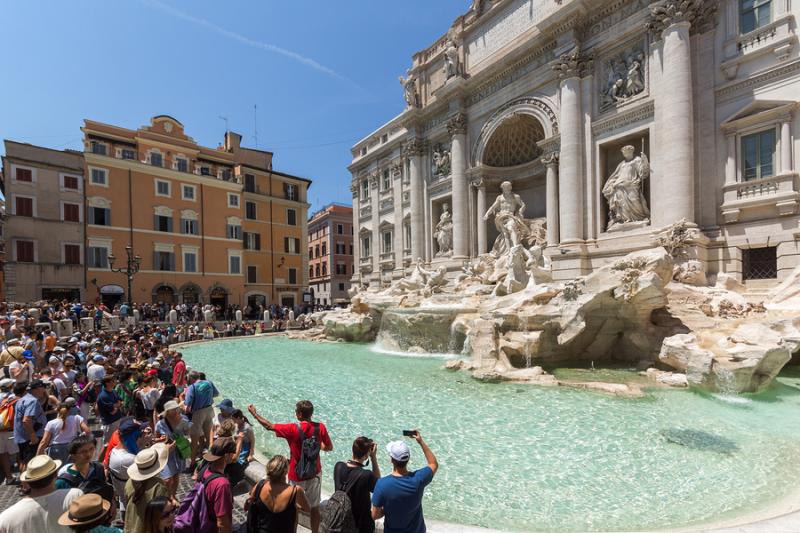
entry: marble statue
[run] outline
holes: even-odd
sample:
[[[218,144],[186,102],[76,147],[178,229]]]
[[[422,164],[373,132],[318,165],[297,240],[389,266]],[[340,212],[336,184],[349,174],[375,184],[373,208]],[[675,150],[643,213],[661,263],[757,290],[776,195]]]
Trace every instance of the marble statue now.
[[[504,181],[501,185],[502,192],[484,215],[484,220],[489,220],[490,216],[494,215],[496,228],[500,233],[493,246],[491,253],[494,257],[499,257],[512,248],[524,242],[529,235],[530,229],[524,219],[525,204],[519,195],[512,192],[512,184],[508,181]]]
[[[437,241],[438,249],[436,257],[448,256],[452,254],[453,238],[453,230],[452,217],[447,203],[444,203],[439,222],[436,227],[434,233],[434,237]]]
[[[400,279],[393,283],[388,290],[389,294],[396,295],[400,295],[416,291],[422,291],[426,296],[435,293],[442,287],[447,284],[446,275],[446,268],[442,266],[435,270],[428,270],[423,267],[423,260],[418,258],[409,276]]]
[[[416,84],[416,77],[409,70],[406,77],[402,76],[399,76],[399,80],[404,90],[404,97],[406,102],[409,107],[416,107],[419,105]]]
[[[643,182],[650,177],[650,167],[648,157],[642,152],[639,156],[635,156],[635,148],[629,144],[622,148],[622,152],[625,159],[620,163],[604,185],[602,192],[608,203],[609,213],[608,229],[631,222],[649,221],[650,213],[643,192]]]
[[[432,157],[433,163],[433,174],[436,178],[441,179],[451,174],[451,159],[450,152],[440,146],[434,150]]]
[[[458,75],[459,73],[459,65],[458,48],[453,40],[448,40],[444,54],[444,65],[443,69],[446,80]]]

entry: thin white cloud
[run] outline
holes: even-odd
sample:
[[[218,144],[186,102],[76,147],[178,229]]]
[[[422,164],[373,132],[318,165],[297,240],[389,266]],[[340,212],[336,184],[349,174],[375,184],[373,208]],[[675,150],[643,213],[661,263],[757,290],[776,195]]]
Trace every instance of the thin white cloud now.
[[[325,74],[347,82],[358,87],[357,83],[312,59],[290,50],[272,44],[254,40],[235,32],[228,30],[209,21],[190,14],[157,0],[140,0],[145,4],[156,8],[173,16],[209,29],[222,36],[248,46],[279,54],[292,59]]]

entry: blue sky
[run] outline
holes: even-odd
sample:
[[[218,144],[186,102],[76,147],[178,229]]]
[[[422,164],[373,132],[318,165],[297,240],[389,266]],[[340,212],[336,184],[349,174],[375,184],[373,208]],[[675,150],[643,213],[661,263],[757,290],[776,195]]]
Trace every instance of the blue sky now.
[[[82,120],[87,118],[131,128],[147,124],[151,116],[168,113],[184,123],[187,133],[202,145],[215,146],[222,140],[227,116],[230,129],[243,134],[245,146],[254,146],[254,104],[258,109],[258,147],[275,152],[274,168],[314,179],[309,196],[313,209],[332,201],[350,202],[348,166],[352,144],[403,110],[403,97],[397,78],[410,65],[412,53],[428,46],[448,29],[453,20],[468,9],[470,0],[369,0],[307,1],[107,0],[0,0],[4,23],[0,38],[4,74],[0,92],[0,137],[55,148],[80,149]]]

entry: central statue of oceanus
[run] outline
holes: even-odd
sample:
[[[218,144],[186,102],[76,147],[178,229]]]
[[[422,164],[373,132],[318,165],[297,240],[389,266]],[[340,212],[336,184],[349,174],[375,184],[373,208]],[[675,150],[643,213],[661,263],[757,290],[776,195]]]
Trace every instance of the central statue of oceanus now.
[[[524,218],[525,204],[519,195],[512,192],[512,184],[508,181],[504,181],[501,185],[501,193],[484,215],[484,220],[488,220],[494,214],[496,228],[500,234],[495,241],[491,253],[494,257],[499,257],[516,246],[526,241],[530,234],[530,229]]]

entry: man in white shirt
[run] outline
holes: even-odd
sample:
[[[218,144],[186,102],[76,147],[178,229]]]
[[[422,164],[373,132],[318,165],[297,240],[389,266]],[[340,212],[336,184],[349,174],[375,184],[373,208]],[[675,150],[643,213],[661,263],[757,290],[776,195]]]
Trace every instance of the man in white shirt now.
[[[104,365],[106,358],[99,354],[95,354],[92,359],[91,363],[87,369],[87,377],[90,382],[97,381],[102,381],[106,374]]]
[[[55,484],[57,473],[61,463],[45,455],[39,455],[30,460],[27,466],[27,470],[21,474],[20,480],[28,484],[30,488],[30,494],[24,497],[0,514],[0,533],[71,533],[70,527],[58,525],[58,518],[68,510],[72,501],[81,496],[83,491],[76,489],[55,489]]]
[[[30,350],[26,350],[22,353],[22,357],[9,365],[9,371],[11,378],[15,379],[18,383],[26,382],[30,382],[32,379],[34,371],[33,363],[34,355]]]

